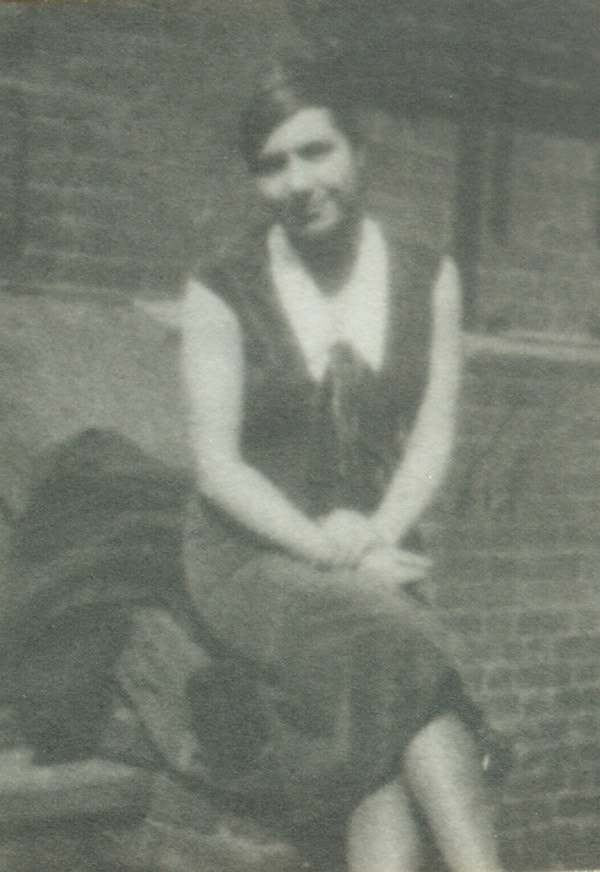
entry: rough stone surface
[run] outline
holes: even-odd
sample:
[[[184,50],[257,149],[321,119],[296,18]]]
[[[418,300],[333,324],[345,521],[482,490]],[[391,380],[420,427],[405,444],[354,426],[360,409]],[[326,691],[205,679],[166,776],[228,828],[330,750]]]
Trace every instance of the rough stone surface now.
[[[100,816],[107,813],[129,815],[146,812],[152,779],[147,773],[139,769],[102,760],[90,760],[84,762],[50,766],[38,766],[33,764],[25,751],[14,750],[0,754],[0,820],[1,824],[22,825],[71,817],[84,812],[92,816]]]

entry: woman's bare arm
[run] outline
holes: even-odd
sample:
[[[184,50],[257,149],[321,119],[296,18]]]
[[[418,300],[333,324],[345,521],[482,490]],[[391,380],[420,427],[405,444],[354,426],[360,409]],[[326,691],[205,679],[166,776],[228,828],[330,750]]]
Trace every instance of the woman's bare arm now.
[[[445,475],[453,445],[462,367],[460,285],[457,270],[452,260],[446,258],[443,263],[433,290],[433,323],[429,382],[414,426],[409,438],[404,456],[378,509],[372,519],[383,541],[391,545],[399,543],[430,504]]]
[[[243,398],[244,368],[241,332],[235,315],[220,298],[198,282],[190,281],[183,306],[182,332],[183,336],[182,363],[190,413],[189,425],[199,487],[203,494],[243,526],[299,558],[326,565],[344,564],[357,559],[359,555],[343,554],[341,549],[327,537],[318,525],[297,509],[271,481],[244,461],[240,451]]]

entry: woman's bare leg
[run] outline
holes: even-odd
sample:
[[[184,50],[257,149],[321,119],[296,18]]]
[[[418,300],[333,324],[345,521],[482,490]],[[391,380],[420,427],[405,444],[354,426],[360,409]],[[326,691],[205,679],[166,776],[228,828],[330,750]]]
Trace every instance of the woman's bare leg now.
[[[420,856],[419,835],[407,795],[399,780],[387,785],[365,799],[354,812],[350,821],[347,842],[347,862],[349,872],[418,872]]]
[[[425,814],[439,849],[452,872],[499,872],[502,868],[500,863],[488,805],[472,738],[457,717],[449,714],[431,721],[409,744],[405,758],[405,775],[407,785]]]

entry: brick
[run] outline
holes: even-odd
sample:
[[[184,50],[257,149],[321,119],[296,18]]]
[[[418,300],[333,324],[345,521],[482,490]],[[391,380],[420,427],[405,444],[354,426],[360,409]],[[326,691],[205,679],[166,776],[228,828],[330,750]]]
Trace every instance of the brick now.
[[[528,742],[532,742],[545,748],[548,743],[560,741],[569,731],[569,721],[565,718],[557,718],[554,716],[547,719],[541,719],[529,720],[519,727],[519,737]]]
[[[512,608],[500,608],[493,610],[489,610],[486,615],[486,621],[485,632],[496,638],[505,639],[509,639],[517,636],[516,632],[517,614]]]
[[[7,706],[0,706],[0,759],[2,759],[2,752],[12,749],[21,742],[22,737],[18,719],[13,709]],[[2,523],[0,530],[2,534],[3,546],[5,545],[6,527]],[[2,547],[1,551],[4,557],[6,554],[6,549]]]
[[[570,868],[574,868],[584,870],[589,870],[597,868],[600,854],[600,839],[596,827],[597,821],[593,819],[586,829],[581,828],[578,835],[578,839],[570,843],[569,857],[570,861]]]
[[[134,193],[128,189],[121,190],[117,192],[105,188],[69,187],[61,189],[61,208],[68,216],[81,216],[93,221],[103,224],[126,224],[135,213],[135,200]],[[46,195],[53,193],[46,191]]]
[[[573,680],[575,684],[594,685],[600,684],[600,667],[598,663],[593,663],[576,666],[573,673]]]
[[[30,277],[47,276],[52,276],[57,267],[57,257],[55,253],[42,249],[30,249],[25,252],[24,259],[25,267]]]
[[[562,746],[559,742],[544,743],[544,745],[537,743],[528,743],[520,748],[519,761],[525,771],[532,772],[549,769],[555,767],[556,757],[562,750]],[[519,735],[521,738],[521,731]]]
[[[600,624],[600,609],[598,606],[598,599],[595,602],[585,603],[582,609],[578,609],[576,615],[577,618],[576,625],[582,635],[597,635]],[[583,584],[577,585],[585,591],[588,589],[588,579],[582,578]]]
[[[581,791],[585,787],[586,777],[590,767],[583,754],[577,752],[577,747],[566,744],[561,744],[547,750],[546,765],[556,773],[557,781],[565,788],[577,789]]]
[[[479,635],[482,632],[483,622],[482,616],[478,614],[462,614],[460,615],[451,615],[447,620],[448,624],[454,632],[471,637]]]
[[[540,830],[536,853],[539,860],[529,868],[568,869],[592,869],[597,865],[595,861],[579,864],[578,860],[581,856],[580,847],[584,841],[576,824],[562,820],[558,823],[550,822],[547,827]]]
[[[73,164],[71,159],[66,155],[57,154],[56,152],[51,152],[42,157],[38,155],[28,161],[28,176],[29,184],[36,184],[58,186],[66,185],[72,183],[73,175]]]
[[[61,207],[59,195],[60,188],[57,186],[50,186],[33,184],[27,188],[27,206],[29,218],[40,216],[54,216],[58,214]]]
[[[563,780],[565,789],[579,794],[588,792],[597,792],[600,781],[600,762],[598,759],[584,766],[572,766],[571,768],[564,770]]]
[[[141,266],[134,262],[126,261],[119,263],[109,259],[94,259],[59,251],[49,252],[31,249],[25,252],[24,263],[34,281],[47,285],[63,283],[81,286],[82,290],[87,286],[113,288],[123,288],[130,291],[139,287]]]
[[[600,763],[600,737],[598,740],[579,744],[574,744],[569,747],[569,752],[571,756],[571,760],[574,765],[579,765],[583,770],[589,765]]]
[[[495,576],[501,578],[505,576],[516,577],[520,579],[541,578],[548,580],[563,580],[576,577],[579,569],[580,558],[578,554],[550,553],[545,549],[531,549],[520,555],[494,556],[490,563],[490,572]]]
[[[576,735],[597,737],[598,733],[598,715],[584,712],[577,712],[571,721],[572,729]]]
[[[474,666],[470,663],[466,662],[460,662],[460,670],[463,680],[469,689],[475,692],[484,684],[484,669],[480,666]]]
[[[530,796],[507,804],[503,809],[503,824],[507,824],[512,821],[514,826],[521,826],[539,823],[543,824],[555,814],[557,803],[556,799],[553,797],[544,798]]]
[[[565,639],[558,643],[557,648],[557,652],[560,656],[570,660],[587,660],[598,663],[600,659],[600,636],[586,635],[588,636],[575,636]]]
[[[28,151],[31,156],[41,153],[67,159],[72,156],[73,151],[71,141],[73,122],[66,118],[56,117],[58,118],[39,118],[34,120],[28,128]]]
[[[544,688],[538,688],[537,692],[529,691],[528,696],[522,700],[522,710],[525,716],[543,717],[551,715],[556,709],[554,695],[550,693]]]
[[[486,688],[490,691],[500,690],[500,691],[509,689],[513,687],[515,683],[515,671],[506,667],[496,667],[489,672],[486,678]]]
[[[517,140],[518,144],[515,156],[515,170],[531,170],[535,165],[535,172],[538,176],[537,184],[543,185],[555,175],[569,179],[594,179],[594,148],[590,143],[562,137],[548,137],[538,133],[520,132]],[[535,153],[535,161],[533,164],[532,157]]]
[[[495,714],[500,715],[512,715],[517,716],[522,707],[521,703],[521,699],[517,694],[511,693],[505,693],[501,694],[494,694],[489,703]]]
[[[524,639],[525,662],[540,661],[544,661],[553,660],[555,641],[550,637],[536,636]]]
[[[588,689],[574,689],[563,691],[558,693],[556,698],[559,708],[563,711],[571,711],[575,712],[595,709],[600,707],[600,688],[592,688]]]
[[[524,641],[516,638],[512,638],[506,641],[500,641],[492,644],[493,649],[497,654],[499,656],[505,658],[510,661],[519,661],[526,653],[526,646]]]
[[[538,666],[521,668],[516,675],[516,685],[525,688],[535,688],[558,687],[569,685],[571,677],[571,672],[568,667],[561,665],[555,665],[546,664]]]
[[[76,160],[75,171],[80,184],[87,185],[91,187],[109,188],[117,188],[131,183],[132,177],[139,175],[140,171],[134,162],[114,159],[98,158]]]
[[[67,249],[73,242],[73,233],[70,227],[65,225],[60,219],[51,217],[42,213],[39,217],[30,218],[28,222],[28,240],[38,248],[43,249]]]
[[[553,793],[559,790],[563,785],[560,773],[548,766],[534,770],[525,769],[514,772],[511,776],[511,780],[514,787],[518,792],[524,791],[529,792],[534,792],[540,794],[547,793]]]
[[[508,607],[512,606],[518,598],[518,583],[516,579],[506,580],[502,583],[474,574],[469,573],[462,576],[459,583],[462,598],[481,610]]]
[[[133,133],[129,122],[125,119],[113,119],[99,116],[94,118],[89,116],[74,119],[71,126],[70,137],[71,148],[78,155],[103,157],[107,151],[119,157],[132,156],[134,152]]]
[[[559,815],[566,817],[593,816],[597,822],[600,818],[600,795],[593,796],[573,796],[559,800]]]
[[[529,634],[539,634],[543,635],[567,629],[570,624],[570,615],[557,611],[551,612],[547,612],[536,612],[525,614],[519,618],[517,625],[518,632]]]
[[[52,8],[42,7],[39,11],[39,34],[38,41],[39,51],[45,54],[45,64],[52,66],[64,66],[67,57],[83,53],[100,58],[104,55],[108,59],[112,60],[112,54],[117,55],[129,47],[124,39],[119,40],[119,19],[128,13],[128,9],[120,10],[112,20],[103,20],[94,10],[87,7],[80,9],[75,3],[66,5],[58,17]]]

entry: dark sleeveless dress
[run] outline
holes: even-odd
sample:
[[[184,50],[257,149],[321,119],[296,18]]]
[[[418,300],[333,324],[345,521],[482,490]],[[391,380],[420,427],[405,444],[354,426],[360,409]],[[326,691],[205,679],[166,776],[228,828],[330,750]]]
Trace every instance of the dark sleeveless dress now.
[[[451,709],[475,726],[479,715],[463,693],[457,675],[442,652],[441,632],[414,591],[400,590],[397,595],[370,594],[353,570],[323,570],[293,558],[239,528],[197,497],[189,514],[184,556],[187,576],[208,629],[257,679],[260,715],[256,719],[257,741],[236,749],[236,734],[230,734],[214,777],[226,791],[252,797],[253,804],[275,805],[280,813],[293,815],[295,820],[322,815],[326,809],[351,809],[363,796],[399,773],[406,744],[432,718]],[[312,381],[298,345],[272,288],[264,243],[259,243],[199,277],[235,311],[243,334],[246,375],[242,447],[247,462],[265,474],[311,518],[342,507],[368,513],[376,508],[402,456],[405,439],[412,427],[426,387],[430,347],[432,289],[440,259],[432,250],[389,247],[391,290],[384,361],[379,373],[354,360],[344,388],[346,412],[341,422],[335,394],[337,373],[329,371],[321,384]],[[421,546],[416,530],[402,544],[414,550]]]

